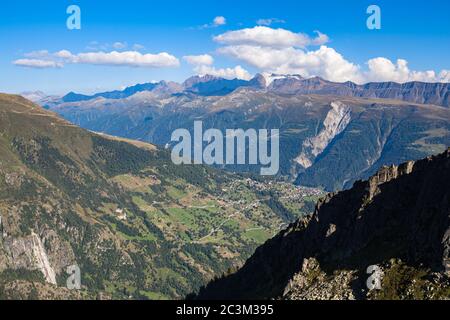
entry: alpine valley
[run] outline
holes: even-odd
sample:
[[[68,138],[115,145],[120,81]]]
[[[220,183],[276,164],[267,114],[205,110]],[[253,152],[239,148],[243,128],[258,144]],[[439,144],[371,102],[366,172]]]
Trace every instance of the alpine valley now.
[[[324,193],[317,189],[296,187],[290,184],[224,172],[202,166],[177,166],[172,163],[168,152],[146,143],[92,133],[63,120],[53,113],[19,96],[0,94],[0,299],[178,299],[197,289],[214,277],[242,265],[258,246],[299,217],[312,212],[316,201]],[[68,290],[66,284],[69,277],[66,269],[77,265],[81,273],[81,290]]]
[[[417,298],[416,292],[425,292],[423,298],[448,298],[448,280],[441,267],[448,257],[448,147],[450,143],[450,111],[449,84],[437,83],[334,83],[317,77],[306,79],[296,75],[257,74],[251,81],[223,79],[208,75],[192,77],[183,83],[165,82],[139,84],[122,90],[86,95],[71,92],[61,97],[33,91],[19,95],[0,94],[0,299],[181,299],[187,296],[201,298],[253,298],[314,299]],[[202,121],[204,129],[280,129],[280,171],[276,177],[260,177],[258,165],[233,165],[218,167],[173,164],[170,155],[172,131],[182,128],[194,131],[194,121]],[[361,289],[360,276],[368,262],[381,265],[388,274],[392,290],[373,297]],[[68,269],[77,265],[81,273],[81,290],[67,290]],[[403,286],[411,280],[418,281],[420,288]]]
[[[105,92],[89,96],[73,93],[60,97],[47,97],[41,93],[25,94],[44,107],[57,113],[72,123],[93,131],[152,143],[163,146],[172,146],[171,135],[174,130],[184,128],[193,131],[195,121],[202,120],[204,129],[215,128],[221,130],[240,128],[280,129],[280,177],[302,186],[322,188],[328,191],[347,189],[357,180],[367,178],[373,174],[384,164],[397,164],[410,160],[417,160],[432,154],[443,152],[450,143],[450,85],[446,83],[371,83],[364,85],[357,85],[351,82],[335,83],[317,77],[306,79],[296,75],[257,74],[251,81],[237,80],[228,80],[207,75],[192,77],[181,84],[170,82],[139,84],[121,91]],[[259,172],[258,166],[228,165],[226,170]]]

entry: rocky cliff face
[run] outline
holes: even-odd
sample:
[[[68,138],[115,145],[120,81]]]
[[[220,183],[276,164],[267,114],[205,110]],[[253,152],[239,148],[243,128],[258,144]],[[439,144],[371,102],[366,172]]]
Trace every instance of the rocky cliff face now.
[[[351,120],[351,109],[343,103],[338,101],[330,103],[331,108],[323,122],[323,129],[315,136],[307,139],[303,142],[302,149],[302,153],[295,160],[296,162],[306,169],[312,166],[315,160],[328,146],[333,139],[338,135],[343,132],[350,122]]]
[[[197,297],[201,299],[268,299],[272,298],[299,299],[450,299],[450,287],[448,263],[450,249],[450,148],[443,154],[415,162],[408,162],[398,166],[384,167],[367,181],[355,183],[352,189],[327,196],[319,202],[313,215],[297,222],[259,248],[239,271],[209,284]],[[373,265],[381,270],[381,289],[369,290],[367,284],[369,276],[366,269]]]
[[[12,238],[7,240],[4,245],[8,254],[7,257],[10,258],[11,266],[16,269],[27,269],[40,271],[43,275],[46,282],[51,284],[56,285],[56,274],[51,265],[42,241],[36,233],[32,232],[32,235],[22,238],[16,239]]]

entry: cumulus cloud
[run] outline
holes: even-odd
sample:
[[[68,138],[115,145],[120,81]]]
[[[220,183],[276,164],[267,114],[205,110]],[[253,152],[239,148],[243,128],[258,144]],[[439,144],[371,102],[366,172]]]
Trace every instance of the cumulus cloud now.
[[[276,23],[285,23],[285,20],[280,19],[276,18],[268,18],[266,19],[260,19],[256,21],[257,25],[265,26],[269,26]]]
[[[284,48],[289,47],[296,47],[303,48],[312,45],[321,45],[328,42],[328,37],[320,32],[316,32],[318,37],[312,39],[309,35],[302,33],[297,33],[281,28],[275,29],[264,26],[257,26],[252,28],[247,28],[233,31],[229,31],[215,37],[213,40],[219,43],[230,45],[238,45],[242,44],[249,45]]]
[[[215,28],[221,26],[226,25],[227,21],[225,17],[221,16],[216,16],[211,23],[205,24],[197,28],[202,29]]]
[[[252,78],[252,75],[246,70],[239,65],[233,68],[216,68],[212,66],[214,62],[214,58],[206,53],[202,55],[194,55],[184,56],[183,59],[190,64],[194,66],[194,72],[199,75],[211,75],[219,77],[226,79],[239,79],[248,80]]]
[[[250,73],[239,65],[233,68],[224,68],[216,69],[215,67],[204,65],[200,65],[202,66],[197,66],[194,70],[197,74],[202,75],[211,75],[219,77],[226,79],[236,79],[249,80],[253,77]]]
[[[56,58],[60,58],[66,60],[73,60],[75,57],[70,51],[66,50],[61,50],[53,54]]]
[[[313,32],[315,32],[317,36],[311,40],[311,45],[319,46],[325,44],[329,42],[329,37],[325,34],[321,33],[321,32],[317,30]]]
[[[214,26],[221,26],[226,24],[226,18],[222,16],[218,16],[214,18],[213,23]]]
[[[59,62],[47,60],[35,59],[18,59],[13,62],[14,65],[23,67],[36,68],[40,69],[47,68],[62,68],[63,64]]]
[[[226,32],[213,38],[215,41],[224,45],[217,50],[217,52],[243,62],[264,72],[280,74],[298,74],[304,77],[320,76],[328,80],[337,82],[352,81],[358,83],[363,83],[373,81],[393,81],[402,83],[412,81],[437,82],[448,82],[450,78],[450,70],[443,70],[438,73],[434,71],[420,71],[410,70],[407,61],[399,58],[395,63],[383,57],[371,59],[367,62],[367,68],[364,68],[346,59],[343,55],[332,48],[323,44],[329,42],[328,36],[316,30],[317,37],[312,38],[302,33],[296,33],[283,29],[275,29],[262,26],[258,27],[249,28]],[[318,49],[312,50],[307,47],[321,45]]]
[[[211,65],[215,62],[214,61],[213,57],[207,54],[202,54],[204,55],[192,55],[184,56],[183,59],[188,63],[192,65]]]
[[[450,70],[442,70],[438,75],[434,70],[422,71],[415,71],[409,69],[407,60],[399,59],[394,63],[389,59],[382,57],[377,57],[379,58],[370,59],[367,64],[369,69],[366,73],[366,77],[368,81],[392,81],[402,83],[411,81],[434,82],[448,82],[450,79]]]
[[[258,20],[258,26],[225,32],[214,37],[214,41],[222,45],[217,49],[218,53],[236,60],[245,67],[251,67],[261,72],[266,72],[278,74],[298,74],[304,77],[320,76],[328,80],[339,82],[352,81],[357,83],[391,81],[402,83],[412,81],[437,82],[450,82],[450,70],[435,71],[431,70],[420,71],[411,70],[405,58],[392,61],[384,57],[376,57],[367,61],[366,65],[360,66],[348,60],[339,52],[325,44],[330,41],[327,35],[317,31],[315,36],[310,36],[304,33],[298,33],[280,28],[276,29],[266,26],[278,21],[274,18]],[[46,50],[35,51],[24,54],[23,58],[13,61],[14,65],[23,67],[36,68],[61,68],[66,64],[82,64],[139,67],[159,68],[179,66],[180,62],[176,57],[166,52],[151,54],[146,54],[139,52],[144,46],[135,44],[132,51],[119,51],[127,47],[126,43],[118,42],[111,45],[107,45],[107,49],[88,50],[82,53],[72,53],[66,49],[53,53]],[[229,68],[217,68],[213,66],[214,58],[207,54],[201,55],[187,55],[182,58],[192,66],[197,74],[209,74],[229,79],[237,78],[242,79],[251,79],[250,73],[240,65]],[[203,27],[214,27],[226,24],[226,19],[219,15],[209,24]],[[91,46],[100,48],[106,46],[92,41]],[[111,51],[114,46],[117,50]]]
[[[110,52],[95,52],[81,53],[77,54],[73,60],[76,63],[100,65],[122,66],[143,67],[152,67],[156,68],[167,67],[175,67],[179,66],[179,60],[175,57],[165,52],[154,54],[142,54],[136,51],[129,51],[121,52],[114,51]]]
[[[159,68],[168,67],[178,67],[180,63],[176,57],[165,52],[154,54],[145,54],[135,51],[129,51],[119,52],[115,51],[109,52],[90,52],[74,54],[67,50],[62,50],[49,55],[44,59],[21,59],[14,61],[14,65],[38,68],[49,68],[62,67],[66,64],[82,64],[101,65],[118,66],[141,67]]]
[[[228,46],[219,49],[219,53],[225,54],[233,57],[261,70],[261,71],[279,74],[299,74],[305,77],[320,76],[333,81],[345,81],[349,80],[359,82],[363,80],[359,74],[358,66],[348,61],[340,54],[333,49],[326,46],[321,46],[318,50],[312,51],[306,51],[292,47],[286,48],[277,48],[257,46],[240,45],[238,46]]]

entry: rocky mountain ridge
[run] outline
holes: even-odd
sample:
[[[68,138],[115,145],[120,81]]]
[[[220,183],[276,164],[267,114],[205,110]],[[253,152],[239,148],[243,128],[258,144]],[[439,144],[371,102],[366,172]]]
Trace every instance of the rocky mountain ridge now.
[[[64,103],[86,101],[101,97],[108,99],[123,99],[144,91],[155,92],[161,97],[174,94],[193,94],[203,96],[221,96],[229,94],[239,88],[248,88],[281,94],[296,95],[315,94],[348,97],[373,98],[399,100],[413,103],[428,104],[450,107],[450,83],[435,83],[413,82],[401,83],[389,82],[369,83],[360,85],[352,82],[339,83],[326,80],[320,77],[304,78],[298,75],[256,74],[251,80],[227,79],[209,75],[194,76],[186,80],[181,84],[169,81],[154,82],[134,85],[121,90],[97,93],[93,95],[87,95],[70,92],[58,100],[54,97],[50,100],[41,92],[26,92],[22,95],[29,98],[33,101],[51,105]]]

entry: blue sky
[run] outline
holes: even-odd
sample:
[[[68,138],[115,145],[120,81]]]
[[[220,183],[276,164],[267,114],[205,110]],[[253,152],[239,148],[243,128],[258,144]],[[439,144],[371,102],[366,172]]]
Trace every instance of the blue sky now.
[[[230,77],[234,74],[244,77],[260,72],[299,73],[305,76],[319,75],[337,81],[353,80],[357,82],[391,80],[402,82],[409,80],[441,80],[449,77],[444,71],[450,69],[450,2],[438,0],[418,1],[383,1],[377,0],[307,1],[267,0],[251,1],[139,1],[135,0],[121,1],[85,0],[81,1],[42,0],[5,2],[0,13],[0,92],[16,92],[40,90],[53,94],[61,94],[69,91],[90,92],[120,88],[124,86],[161,79],[181,81],[194,74],[211,70],[219,75],[223,73]],[[91,63],[77,54],[103,52],[107,54],[114,51],[156,55],[165,52],[178,61],[177,65],[158,66],[121,64],[112,66],[107,63]],[[382,30],[369,30],[366,26],[366,8],[374,3],[381,8]],[[81,30],[68,30],[66,26],[66,8],[73,3],[81,8]],[[52,61],[59,61],[58,67],[38,68],[13,64],[20,59]],[[183,56],[206,54],[212,57],[214,63],[190,65]],[[304,44],[285,44],[284,39],[300,34],[308,35],[311,41]],[[71,53],[71,60],[56,59],[53,54],[65,49]],[[327,36],[327,41],[314,41],[316,29]],[[270,38],[268,43],[261,44],[261,31]],[[47,56],[29,55],[40,50],[48,51]],[[224,17],[225,21],[214,26],[214,17]],[[250,30],[243,39],[240,30]],[[114,46],[117,41],[127,46]],[[286,61],[275,61],[281,57],[285,57]],[[236,70],[239,65],[246,73]],[[407,68],[403,62],[397,59],[407,60]],[[432,76],[424,71],[435,71]],[[216,36],[228,34],[219,40]],[[126,58],[119,53],[119,59]],[[372,61],[370,71],[368,61]],[[280,28],[287,32],[279,32]]]

